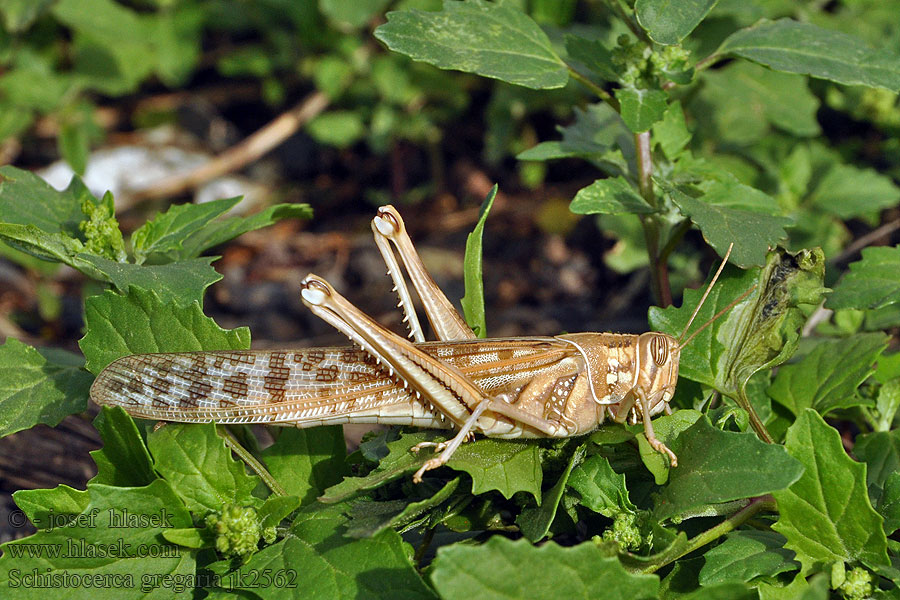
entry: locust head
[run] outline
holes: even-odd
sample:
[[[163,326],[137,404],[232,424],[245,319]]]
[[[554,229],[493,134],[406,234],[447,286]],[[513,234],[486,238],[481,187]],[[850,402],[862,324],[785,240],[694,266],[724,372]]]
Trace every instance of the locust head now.
[[[673,336],[664,333],[648,332],[640,335],[637,342],[637,359],[638,363],[636,371],[635,387],[648,392],[648,402],[651,415],[656,414],[664,409],[673,395],[678,377],[681,345]]]

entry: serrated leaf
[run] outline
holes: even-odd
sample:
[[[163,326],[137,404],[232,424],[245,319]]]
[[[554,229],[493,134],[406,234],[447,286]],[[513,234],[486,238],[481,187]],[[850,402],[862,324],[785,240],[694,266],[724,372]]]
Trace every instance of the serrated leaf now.
[[[92,378],[84,369],[84,360],[81,356],[59,349],[36,349],[10,337],[0,348],[0,437],[28,428],[40,423],[55,426],[68,415],[84,411]]]
[[[74,178],[68,189],[63,191],[56,190],[45,181],[33,173],[7,165],[0,168],[0,223],[23,225],[31,225],[47,233],[64,233],[71,237],[76,238],[80,235],[78,225],[84,218],[81,206],[85,189],[78,179]]]
[[[300,507],[300,499],[296,496],[281,496],[273,494],[267,498],[263,504],[258,510],[258,514],[262,528],[273,527],[277,526],[291,513]]]
[[[166,212],[157,214],[153,219],[147,221],[132,234],[131,241],[136,262],[140,264],[153,255],[169,259],[186,258],[182,254],[184,240],[207,226],[211,220],[223,214],[232,208],[239,202],[241,198],[231,198],[196,204],[189,203],[170,206]]]
[[[647,131],[656,123],[662,119],[667,107],[667,94],[661,90],[649,90],[630,87],[624,87],[615,89],[615,96],[620,103],[622,120],[632,132],[639,133]]]
[[[900,188],[894,184],[892,179],[871,169],[862,169],[848,164],[835,164],[822,178],[809,200],[812,205],[843,220],[859,217],[875,219],[881,210],[894,207],[900,202]]]
[[[353,506],[350,512],[351,520],[345,535],[352,538],[371,537],[389,528],[395,528],[407,526],[425,513],[441,504],[448,499],[458,486],[460,477],[448,481],[445,485],[432,495],[416,502],[409,499],[382,501],[360,501]]]
[[[447,465],[454,470],[467,472],[472,478],[472,493],[476,495],[497,489],[505,498],[510,498],[517,492],[531,493],[536,499],[540,500],[543,473],[541,467],[539,447],[532,441],[500,440],[485,438],[461,446],[453,455]]]
[[[587,542],[571,547],[563,547],[551,542],[536,547],[523,539],[512,541],[500,536],[495,536],[480,546],[450,545],[440,549],[433,565],[431,580],[442,599],[451,600],[528,598],[532,600],[568,598],[603,598],[607,600],[636,600],[657,597],[659,582],[657,576],[632,574],[626,571],[615,557],[606,557],[593,542]],[[522,572],[522,565],[527,565],[527,575]]]
[[[670,45],[678,43],[692,31],[706,16],[719,0],[682,0],[675,2],[668,0],[638,0],[635,4],[635,11],[639,24],[645,29],[652,40],[660,44]]]
[[[525,538],[533,542],[539,541],[547,535],[554,520],[567,485],[573,468],[583,461],[586,449],[585,444],[581,444],[573,453],[566,468],[552,488],[542,495],[540,507],[523,509],[516,520],[516,522]]]
[[[579,190],[570,205],[570,210],[576,214],[625,214],[629,213],[644,214],[656,212],[623,176],[604,179],[599,179],[590,185]]]
[[[310,219],[313,213],[311,207],[307,204],[280,204],[268,207],[261,211],[245,217],[243,216],[220,219],[209,223],[203,228],[193,233],[182,241],[182,251],[179,257],[183,259],[197,256],[209,249],[224,243],[242,234],[269,226],[279,221],[290,218],[305,219]]]
[[[606,457],[594,454],[574,469],[568,481],[568,485],[579,493],[581,504],[593,511],[610,518],[620,513],[636,513],[636,508],[630,501],[624,475],[615,472],[610,465]]]
[[[162,302],[155,292],[132,287],[125,296],[108,290],[101,295],[89,297],[85,303],[86,334],[78,343],[86,358],[88,370],[96,374],[117,358],[133,354],[160,352],[176,352],[248,349],[250,342],[248,329],[244,327],[231,330],[223,330],[211,319],[205,316],[197,302],[184,307]]]
[[[673,188],[667,190],[672,200],[691,221],[698,226],[705,240],[723,256],[731,243],[735,244],[729,261],[744,268],[764,264],[769,247],[773,247],[788,235],[783,228],[792,222],[790,218],[769,214],[771,204],[762,200],[765,195],[751,187],[732,182],[727,183],[714,181],[709,184],[702,198],[694,198]]]
[[[444,69],[461,70],[535,89],[547,89],[563,87],[568,82],[568,70],[560,57],[555,53],[547,36],[531,18],[509,4],[491,3],[479,0],[464,3],[445,0],[442,11],[432,12],[409,10],[387,13],[387,23],[375,29],[375,36],[393,50]]]
[[[85,490],[77,490],[65,485],[59,485],[55,488],[51,489],[17,490],[12,496],[17,505],[25,514],[34,526],[40,530],[50,529],[68,524],[75,516],[81,514],[90,502],[89,493]]]
[[[669,470],[669,484],[662,490],[655,503],[654,516],[659,519],[680,515],[704,506],[761,495],[786,488],[798,479],[803,471],[803,466],[780,446],[762,442],[754,433],[740,433],[723,431],[713,427],[704,415],[675,439],[671,447],[678,457],[678,467]]]
[[[763,20],[753,26],[738,31],[724,40],[715,54],[739,56],[760,63],[778,71],[805,74],[847,85],[862,85],[900,91],[900,57],[886,49],[873,49],[868,47],[859,39],[837,31],[824,29],[810,23],[803,23],[787,19],[773,21]]]
[[[98,431],[104,444],[102,448],[90,453],[98,468],[98,473],[90,482],[125,487],[135,487],[148,485],[158,478],[152,467],[152,461],[144,441],[132,418],[121,407],[103,407],[94,420],[94,426]]]
[[[152,456],[155,470],[170,483],[175,492],[180,496],[189,510],[196,515],[204,516],[212,512],[221,511],[223,505],[228,504],[247,506],[255,503],[251,493],[259,482],[258,477],[248,475],[242,462],[234,460],[224,441],[216,432],[216,426],[212,423],[197,424],[169,424],[149,434],[147,445]]]
[[[0,559],[0,589],[5,597],[44,599],[48,596],[46,586],[23,586],[23,575],[32,573],[64,575],[71,581],[88,581],[92,584],[66,585],[66,598],[96,600],[106,592],[96,587],[98,581],[107,581],[114,594],[105,597],[135,599],[171,597],[172,590],[165,587],[164,577],[183,579],[195,575],[196,563],[193,552],[165,543],[160,534],[168,528],[187,528],[192,525],[190,515],[165,481],[157,480],[147,486],[123,488],[91,483],[87,485],[90,501],[70,526],[55,528],[3,545],[3,555]],[[28,553],[25,543],[42,550]]]
[[[704,586],[733,581],[748,582],[758,577],[770,577],[783,572],[799,569],[800,564],[793,560],[794,552],[783,548],[786,540],[781,534],[769,531],[747,530],[733,532],[727,535],[724,541],[704,554],[705,563],[699,572],[699,583]]]
[[[886,539],[882,527],[882,519],[872,507],[866,491],[865,466],[855,462],[845,453],[837,431],[825,423],[815,411],[806,408],[788,430],[786,444],[787,451],[805,466],[804,475],[788,489],[774,492],[779,512],[779,521],[772,527],[787,538],[786,547],[795,551],[805,570],[837,561],[851,562],[860,561],[870,566],[889,564],[886,549]]]
[[[635,424],[627,428],[635,434],[641,459],[647,469],[653,474],[655,483],[660,486],[666,483],[671,469],[669,459],[649,445],[643,424]],[[673,443],[682,432],[690,428],[702,416],[699,411],[691,409],[678,410],[673,415],[662,415],[653,420],[653,424],[656,437],[668,446]]]
[[[405,475],[415,472],[430,457],[427,449],[422,451],[417,454],[411,451],[412,447],[421,442],[441,441],[445,438],[437,432],[431,431],[421,431],[410,434],[402,434],[400,438],[387,444],[388,453],[371,472],[362,477],[345,477],[343,481],[327,489],[318,500],[324,503],[337,503],[352,497],[363,491],[374,489]]]
[[[870,247],[862,249],[862,260],[849,264],[849,271],[838,284],[826,302],[826,306],[835,310],[848,308],[865,309],[876,309],[900,302],[900,246],[892,247]]]
[[[498,191],[498,187],[496,183],[489,192],[482,204],[478,221],[473,231],[467,236],[464,259],[464,272],[465,294],[460,301],[467,323],[479,338],[485,338],[487,333],[485,317],[484,294],[482,272],[482,239],[485,222]]]
[[[275,442],[262,452],[262,457],[269,471],[281,485],[287,493],[299,497],[303,505],[310,503],[328,488],[339,483],[346,473],[345,461],[346,455],[346,447],[342,428],[338,426],[304,429],[285,428],[281,430]]]
[[[856,390],[863,381],[874,372],[874,363],[887,344],[887,338],[883,333],[856,334],[848,338],[819,341],[811,352],[798,362],[781,367],[767,394],[798,416],[807,408],[813,408],[823,416],[832,410],[860,404],[861,400],[856,395]]]

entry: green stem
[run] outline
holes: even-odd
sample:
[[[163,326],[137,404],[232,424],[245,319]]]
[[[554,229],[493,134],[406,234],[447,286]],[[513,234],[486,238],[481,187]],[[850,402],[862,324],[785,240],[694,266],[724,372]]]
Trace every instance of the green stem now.
[[[280,496],[286,496],[287,492],[283,488],[260,462],[248,451],[244,448],[233,434],[226,428],[222,426],[217,426],[217,430],[229,448],[243,460],[263,481],[273,494]]]
[[[775,441],[759,417],[746,395],[742,390],[739,394],[741,400],[740,405],[741,403],[748,414],[751,426],[761,440],[767,443],[774,443]]]
[[[607,0],[607,3],[612,11],[623,21],[637,38],[647,44],[651,44],[652,42],[644,31],[626,11],[619,0]]]
[[[671,290],[668,277],[667,261],[663,257],[660,251],[660,226],[654,214],[640,216],[644,232],[650,265],[651,281],[651,287],[656,303],[663,308],[672,304]],[[635,134],[635,142],[639,192],[651,207],[657,209],[657,200],[653,189],[652,172],[651,140],[649,131]]]
[[[719,524],[689,540],[684,544],[677,544],[657,555],[654,563],[645,567],[642,572],[647,574],[652,573],[664,566],[708,544],[743,524],[763,510],[775,510],[776,506],[774,500],[770,495],[755,498],[745,507]]]
[[[604,89],[571,67],[567,66],[570,77],[585,86],[593,93],[613,108],[616,112],[620,112],[620,106],[618,100]]]

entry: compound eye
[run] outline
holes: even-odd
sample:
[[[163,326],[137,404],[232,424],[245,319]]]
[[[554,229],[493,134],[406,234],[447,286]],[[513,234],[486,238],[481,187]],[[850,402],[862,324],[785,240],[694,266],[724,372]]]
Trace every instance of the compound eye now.
[[[667,362],[669,353],[668,344],[665,338],[658,336],[654,336],[650,342],[650,351],[654,361],[657,365],[662,366]]]

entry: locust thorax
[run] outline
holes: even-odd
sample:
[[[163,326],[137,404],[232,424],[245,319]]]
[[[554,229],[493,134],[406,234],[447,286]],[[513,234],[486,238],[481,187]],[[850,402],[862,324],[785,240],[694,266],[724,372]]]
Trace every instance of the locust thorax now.
[[[655,332],[649,332],[639,335],[637,345],[638,369],[635,386],[646,393],[651,415],[661,412],[672,397],[677,382],[680,356],[680,345],[675,338],[667,334]]]

